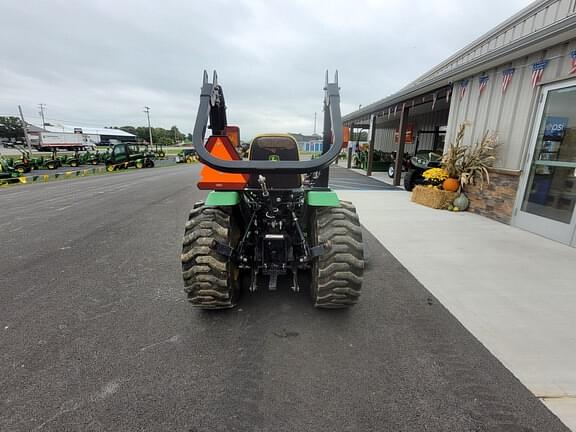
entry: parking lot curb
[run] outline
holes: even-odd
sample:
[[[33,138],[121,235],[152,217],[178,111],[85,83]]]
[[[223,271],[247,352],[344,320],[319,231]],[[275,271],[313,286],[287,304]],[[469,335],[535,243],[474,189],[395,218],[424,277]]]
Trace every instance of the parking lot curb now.
[[[1,186],[9,186],[21,184],[46,183],[52,181],[69,179],[79,177],[84,177],[96,175],[106,174],[107,172],[105,167],[94,167],[96,168],[91,168],[72,171],[57,172],[55,173],[31,175],[11,178],[3,180],[4,184]]]

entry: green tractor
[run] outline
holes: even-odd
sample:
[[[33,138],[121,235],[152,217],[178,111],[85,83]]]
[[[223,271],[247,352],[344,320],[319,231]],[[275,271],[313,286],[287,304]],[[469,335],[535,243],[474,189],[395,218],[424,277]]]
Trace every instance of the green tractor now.
[[[106,161],[106,169],[109,173],[119,169],[125,169],[130,167],[141,168],[150,168],[154,167],[154,162],[152,157],[150,156],[146,146],[139,145],[135,143],[123,143],[119,144],[115,144],[109,156]]]
[[[79,156],[79,159],[80,165],[98,165],[100,161],[100,158],[97,151],[93,153],[92,152],[87,150]]]
[[[62,162],[61,158],[57,155],[57,149],[53,148],[52,151],[51,156],[48,158],[44,158],[42,162],[42,166],[41,167],[46,169],[53,170],[57,169],[61,167],[62,167]]]
[[[31,159],[29,152],[19,145],[14,147],[21,153],[21,158],[10,158],[5,161],[10,167],[18,173],[21,174],[29,173],[33,168],[34,170],[34,165]]]
[[[23,175],[23,174],[12,167],[10,163],[6,160],[0,157],[0,185],[13,183],[18,182],[17,178]]]
[[[362,231],[357,213],[352,203],[340,200],[328,187],[328,167],[339,155],[342,142],[342,128],[337,74],[333,83],[326,82],[324,104],[324,150],[321,156],[313,160],[300,161],[296,140],[287,135],[260,135],[253,140],[248,160],[241,160],[225,132],[227,124],[224,95],[215,73],[211,84],[205,71],[193,141],[200,161],[204,164],[199,189],[212,189],[205,201],[195,204],[186,223],[181,260],[185,290],[189,300],[194,306],[204,309],[224,309],[236,306],[243,285],[252,292],[262,287],[275,291],[284,279],[295,293],[308,286],[313,305],[318,308],[347,308],[357,303],[361,290],[364,267]],[[204,136],[209,118],[212,134],[204,145]],[[309,181],[303,182],[303,175],[307,175]]]

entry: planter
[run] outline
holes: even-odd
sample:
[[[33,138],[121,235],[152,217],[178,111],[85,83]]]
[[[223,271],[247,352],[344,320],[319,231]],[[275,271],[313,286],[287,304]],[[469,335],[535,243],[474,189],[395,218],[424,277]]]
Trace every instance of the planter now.
[[[411,200],[416,203],[427,206],[432,208],[441,209],[447,208],[454,200],[457,196],[457,193],[419,185],[413,189],[411,196]]]

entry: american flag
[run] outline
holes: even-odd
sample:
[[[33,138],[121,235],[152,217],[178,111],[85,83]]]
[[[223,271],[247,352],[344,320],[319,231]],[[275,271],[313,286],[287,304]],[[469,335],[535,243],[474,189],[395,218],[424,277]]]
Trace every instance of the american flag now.
[[[508,68],[502,72],[503,75],[501,89],[503,95],[506,91],[511,81],[514,74],[515,70],[514,68]]]
[[[542,78],[544,70],[548,62],[548,60],[543,60],[541,61],[533,64],[532,73],[532,87],[534,88],[538,85]]]
[[[489,80],[489,76],[485,75],[479,77],[479,90],[480,96],[486,87]]]
[[[571,56],[572,64],[570,72],[570,74],[575,74],[576,72],[576,50],[575,50],[571,52]]]
[[[464,97],[468,83],[468,80],[464,80],[460,82],[460,100]]]

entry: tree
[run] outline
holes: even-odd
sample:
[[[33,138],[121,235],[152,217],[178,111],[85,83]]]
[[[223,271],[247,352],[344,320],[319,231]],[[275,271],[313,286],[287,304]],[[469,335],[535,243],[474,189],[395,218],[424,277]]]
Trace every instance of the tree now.
[[[24,137],[24,132],[21,121],[18,117],[8,116],[0,116],[0,138],[18,139]]]
[[[180,132],[177,126],[172,126],[169,130],[159,127],[155,128],[151,128],[153,143],[156,145],[174,145],[175,141],[181,142],[185,139],[185,135]],[[131,126],[114,127],[116,128],[135,135],[136,135],[138,141],[142,141],[149,142],[150,140],[148,126],[141,126],[137,127]]]
[[[128,133],[135,135],[137,135],[137,131],[135,127],[131,126],[124,126],[117,128]]]

